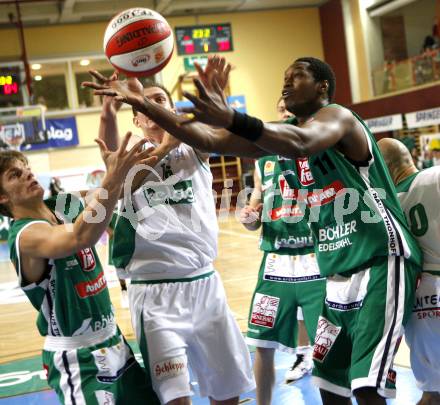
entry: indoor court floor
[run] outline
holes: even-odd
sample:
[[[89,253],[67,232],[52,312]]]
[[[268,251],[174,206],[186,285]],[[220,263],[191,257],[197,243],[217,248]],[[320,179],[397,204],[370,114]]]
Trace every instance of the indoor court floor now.
[[[40,357],[43,339],[38,333],[35,324],[37,313],[17,287],[17,279],[14,270],[8,260],[7,246],[3,242],[0,246],[0,405],[59,404],[54,392],[49,390],[45,382]],[[222,278],[228,298],[229,304],[243,332],[247,330],[247,318],[249,306],[255,284],[261,256],[258,246],[259,233],[247,231],[231,216],[220,220],[219,251],[216,267]],[[308,404],[312,405],[321,403],[318,391],[312,384],[310,375],[295,383],[285,384],[284,374],[294,361],[293,356],[278,352],[276,356],[276,366],[277,376],[273,405],[296,404]],[[395,405],[411,405],[416,403],[422,394],[416,387],[413,375],[408,365],[407,347],[403,344],[396,359],[397,369],[397,398],[387,403]],[[135,353],[139,353],[135,343],[128,309],[121,308],[120,299],[120,291],[114,269],[106,265],[106,273],[113,303],[115,307],[118,323],[128,340],[133,343]],[[103,264],[107,262],[106,238],[103,237],[98,249]],[[209,404],[208,399],[202,399],[197,396],[197,384],[193,383],[194,390],[193,405]],[[256,404],[254,391],[242,396],[241,403]],[[140,355],[136,357],[141,360]]]

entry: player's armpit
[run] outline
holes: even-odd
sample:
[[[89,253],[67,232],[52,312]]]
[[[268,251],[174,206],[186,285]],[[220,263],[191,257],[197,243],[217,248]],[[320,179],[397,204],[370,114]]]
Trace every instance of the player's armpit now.
[[[25,255],[30,257],[37,258],[55,259],[65,257],[74,253],[88,246],[82,246],[82,244],[73,231],[73,224],[51,225],[47,223],[42,223],[38,223],[32,224],[23,230],[19,242],[21,255]]]

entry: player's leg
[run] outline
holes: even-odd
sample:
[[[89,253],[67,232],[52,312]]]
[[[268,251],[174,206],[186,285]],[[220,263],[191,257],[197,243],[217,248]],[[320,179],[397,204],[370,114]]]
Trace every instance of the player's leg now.
[[[357,309],[362,301],[357,300],[359,289],[358,276],[346,277],[336,275],[326,279],[326,295],[322,302],[321,314],[318,319],[314,343],[313,360],[314,360],[313,379],[314,384],[320,389],[323,405],[344,404],[350,404],[351,388],[349,376],[352,346],[352,333],[357,315]]]
[[[440,275],[423,272],[421,276],[420,284],[415,294],[415,302],[410,319],[405,328],[405,337],[410,349],[410,355],[411,365],[416,381],[417,387],[424,392],[419,404],[421,405],[436,404],[440,404],[440,347],[438,343],[440,336],[440,314],[438,297],[440,296]]]
[[[271,349],[256,347],[256,350],[254,360],[254,373],[257,387],[256,390],[257,404],[262,405],[270,405],[272,400],[272,394],[275,383],[275,372],[274,359],[275,349]]]
[[[376,259],[371,268],[361,273],[365,274],[364,279],[359,281],[360,285],[358,297],[363,297],[353,332],[353,344],[350,375],[352,389],[359,404],[385,404],[385,397],[395,397],[395,386],[396,374],[392,367],[394,358],[401,337],[402,327],[408,319],[414,303],[415,284],[419,269],[401,257],[385,257]]]
[[[105,403],[133,403],[159,405],[159,401],[151,386],[148,385],[145,373],[135,359],[131,349],[118,330],[114,336],[98,344],[73,350],[43,351],[43,360],[48,371],[48,381],[50,386],[55,389],[62,403],[84,403],[90,405]]]
[[[192,305],[192,324],[193,330],[188,339],[188,356],[192,369],[196,375],[199,386],[200,395],[208,397],[216,401],[230,401],[234,404],[240,395],[255,389],[255,383],[252,371],[252,366],[249,351],[236,322],[227,304],[225,292],[219,275],[216,273],[208,277],[191,282],[189,291]]]
[[[129,287],[130,306],[132,314],[132,321],[143,359],[147,376],[150,380],[155,391],[162,404],[170,403],[183,404],[189,403],[192,394],[188,369],[187,346],[186,340],[188,329],[191,329],[191,311],[190,298],[180,286],[191,283],[170,282],[166,283],[132,282]]]
[[[304,281],[296,284],[298,301],[298,310],[301,310],[303,330],[299,326],[299,343],[297,349],[297,359],[292,368],[286,374],[286,380],[295,380],[300,378],[311,371],[313,367],[312,355],[313,349],[309,346],[309,342],[314,342],[318,319],[321,313],[325,295],[325,279],[319,277],[319,269],[314,255],[304,255],[300,257],[298,266],[303,267],[303,273],[310,281]]]
[[[257,386],[257,404],[270,404],[272,391],[275,381],[275,371],[273,362],[275,349],[291,353],[295,353],[297,330],[296,314],[297,310],[296,301],[296,283],[275,281],[283,277],[281,272],[289,274],[293,262],[289,256],[283,256],[265,253],[261,264],[257,285],[251,303],[248,322],[247,343],[257,348],[254,364],[254,370]]]

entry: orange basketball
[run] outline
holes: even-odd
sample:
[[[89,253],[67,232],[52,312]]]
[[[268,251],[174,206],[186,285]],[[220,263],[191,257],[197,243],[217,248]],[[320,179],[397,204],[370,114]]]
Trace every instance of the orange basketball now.
[[[106,29],[104,37],[104,51],[110,63],[119,71],[129,76],[151,76],[163,69],[171,58],[173,52],[174,44],[172,31],[166,19],[158,13],[152,10],[144,8],[130,8],[116,15],[109,23]]]

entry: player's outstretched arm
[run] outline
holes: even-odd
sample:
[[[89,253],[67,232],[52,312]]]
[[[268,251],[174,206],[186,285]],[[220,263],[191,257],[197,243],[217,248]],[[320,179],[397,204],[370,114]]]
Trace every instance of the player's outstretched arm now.
[[[107,171],[101,186],[86,203],[86,207],[73,224],[53,225],[42,223],[36,223],[31,225],[24,230],[20,238],[20,253],[28,257],[52,259],[64,257],[95,244],[106,229],[112,216],[113,210],[119,197],[124,180],[131,168],[136,164],[142,164],[155,165],[157,157],[150,157],[151,150],[142,150],[146,140],[142,140],[133,148],[129,151],[125,151],[132,133],[128,133],[117,151],[109,151],[102,140],[96,140],[100,147],[102,157],[105,163]],[[24,275],[30,282],[32,275]]]
[[[106,81],[102,80],[98,83],[86,82],[82,85],[95,89],[94,94],[111,96],[115,97],[117,101],[122,101],[131,105],[154,121],[165,130],[176,138],[202,152],[210,153],[214,152],[222,154],[251,157],[260,157],[268,154],[252,142],[245,139],[241,139],[237,137],[225,130],[220,129],[216,129],[202,123],[196,122],[188,123],[188,117],[177,115],[170,111],[150,101],[142,95],[132,91],[128,87],[126,83],[119,81]]]
[[[249,202],[240,212],[240,221],[244,226],[247,230],[254,231],[259,229],[261,225],[261,214],[263,206],[261,196],[262,189],[261,178],[256,167],[253,177],[254,181],[254,186]]]
[[[285,157],[292,158],[310,156],[339,143],[344,152],[347,156],[356,160],[366,160],[368,153],[366,141],[359,124],[350,111],[343,108],[333,106],[323,107],[301,127],[290,124],[270,123],[265,123],[258,119],[238,112],[229,107],[225,101],[223,91],[214,75],[212,88],[208,89],[200,80],[195,79],[194,83],[198,89],[199,97],[185,92],[184,96],[194,103],[194,107],[186,108],[186,112],[194,115],[193,119],[215,127],[224,128],[243,139],[253,143],[270,154],[278,154]]]

